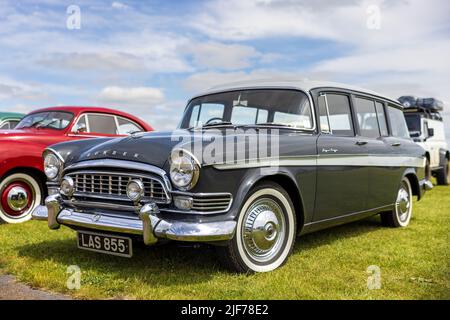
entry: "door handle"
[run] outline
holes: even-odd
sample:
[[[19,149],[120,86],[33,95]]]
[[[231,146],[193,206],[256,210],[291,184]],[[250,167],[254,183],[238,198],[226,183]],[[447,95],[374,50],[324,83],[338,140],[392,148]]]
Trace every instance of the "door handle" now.
[[[368,144],[368,142],[366,141],[358,141],[357,140],[356,145],[361,146]]]
[[[391,146],[396,147],[402,146],[401,145],[401,143],[394,143],[392,144],[391,145]]]

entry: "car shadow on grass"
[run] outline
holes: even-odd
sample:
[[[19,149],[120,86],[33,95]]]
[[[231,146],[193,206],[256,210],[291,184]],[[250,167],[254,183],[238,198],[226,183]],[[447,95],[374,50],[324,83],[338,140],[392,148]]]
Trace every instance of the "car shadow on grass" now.
[[[152,285],[161,285],[165,286],[206,282],[218,274],[231,272],[219,263],[217,256],[213,247],[204,245],[196,247],[175,243],[168,243],[160,246],[146,247],[142,244],[136,243],[134,247],[134,254],[131,259],[107,255],[77,249],[75,237],[64,240],[52,240],[21,246],[18,255],[38,261],[55,261],[64,266],[77,265],[84,271],[95,274],[102,273],[114,278],[127,280],[130,276]],[[378,230],[381,226],[377,217],[363,220],[302,236],[295,246],[294,253],[299,253],[332,243],[343,238],[356,237],[369,232]],[[182,271],[183,277],[178,276]]]
[[[204,246],[197,247],[172,243],[159,246],[146,247],[138,242],[134,247],[134,253],[132,259],[102,254],[78,249],[76,243],[76,238],[71,239],[46,241],[30,244],[20,247],[18,255],[38,261],[54,261],[65,267],[76,265],[80,267],[84,276],[83,281],[90,282],[100,281],[95,277],[125,281],[131,277],[153,286],[158,285],[165,286],[206,282],[215,274],[228,271],[218,262],[215,252],[212,247]],[[179,277],[181,272],[183,276]]]
[[[298,238],[294,249],[294,253],[299,253],[306,250],[314,249],[323,245],[327,245],[331,244],[335,241],[360,236],[371,232],[375,232],[383,228],[379,216],[374,216],[365,219],[329,228],[304,235]]]

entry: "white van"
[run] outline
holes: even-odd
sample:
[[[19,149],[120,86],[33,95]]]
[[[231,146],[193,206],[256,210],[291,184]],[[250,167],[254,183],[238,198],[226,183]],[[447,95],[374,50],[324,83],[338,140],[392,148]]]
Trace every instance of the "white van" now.
[[[427,160],[427,164],[426,173],[428,178],[435,176],[439,185],[449,185],[450,179],[449,160],[450,162],[449,147],[446,141],[443,118],[440,113],[443,109],[443,103],[437,99],[431,98],[417,98],[413,96],[403,96],[398,99],[404,105],[404,112],[410,133],[411,138],[426,150]]]

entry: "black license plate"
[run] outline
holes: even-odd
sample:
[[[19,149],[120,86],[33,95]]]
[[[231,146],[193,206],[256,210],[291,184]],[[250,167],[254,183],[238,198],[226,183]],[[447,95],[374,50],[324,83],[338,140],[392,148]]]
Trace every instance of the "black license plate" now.
[[[125,237],[101,234],[83,231],[77,233],[78,239],[78,247],[81,249],[102,253],[119,256],[126,257],[131,257],[133,253],[132,250],[132,239]]]

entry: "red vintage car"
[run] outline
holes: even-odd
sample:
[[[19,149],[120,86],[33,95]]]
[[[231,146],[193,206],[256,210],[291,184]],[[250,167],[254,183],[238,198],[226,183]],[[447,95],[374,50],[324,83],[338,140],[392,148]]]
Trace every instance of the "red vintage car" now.
[[[126,113],[110,109],[94,107],[54,107],[37,110],[24,117],[14,130],[0,131],[0,223],[19,223],[29,220],[33,209],[41,203],[47,194],[46,179],[43,166],[42,155],[45,148],[56,143],[74,140],[90,138],[122,136],[141,131],[153,131],[152,127],[136,117]]]

